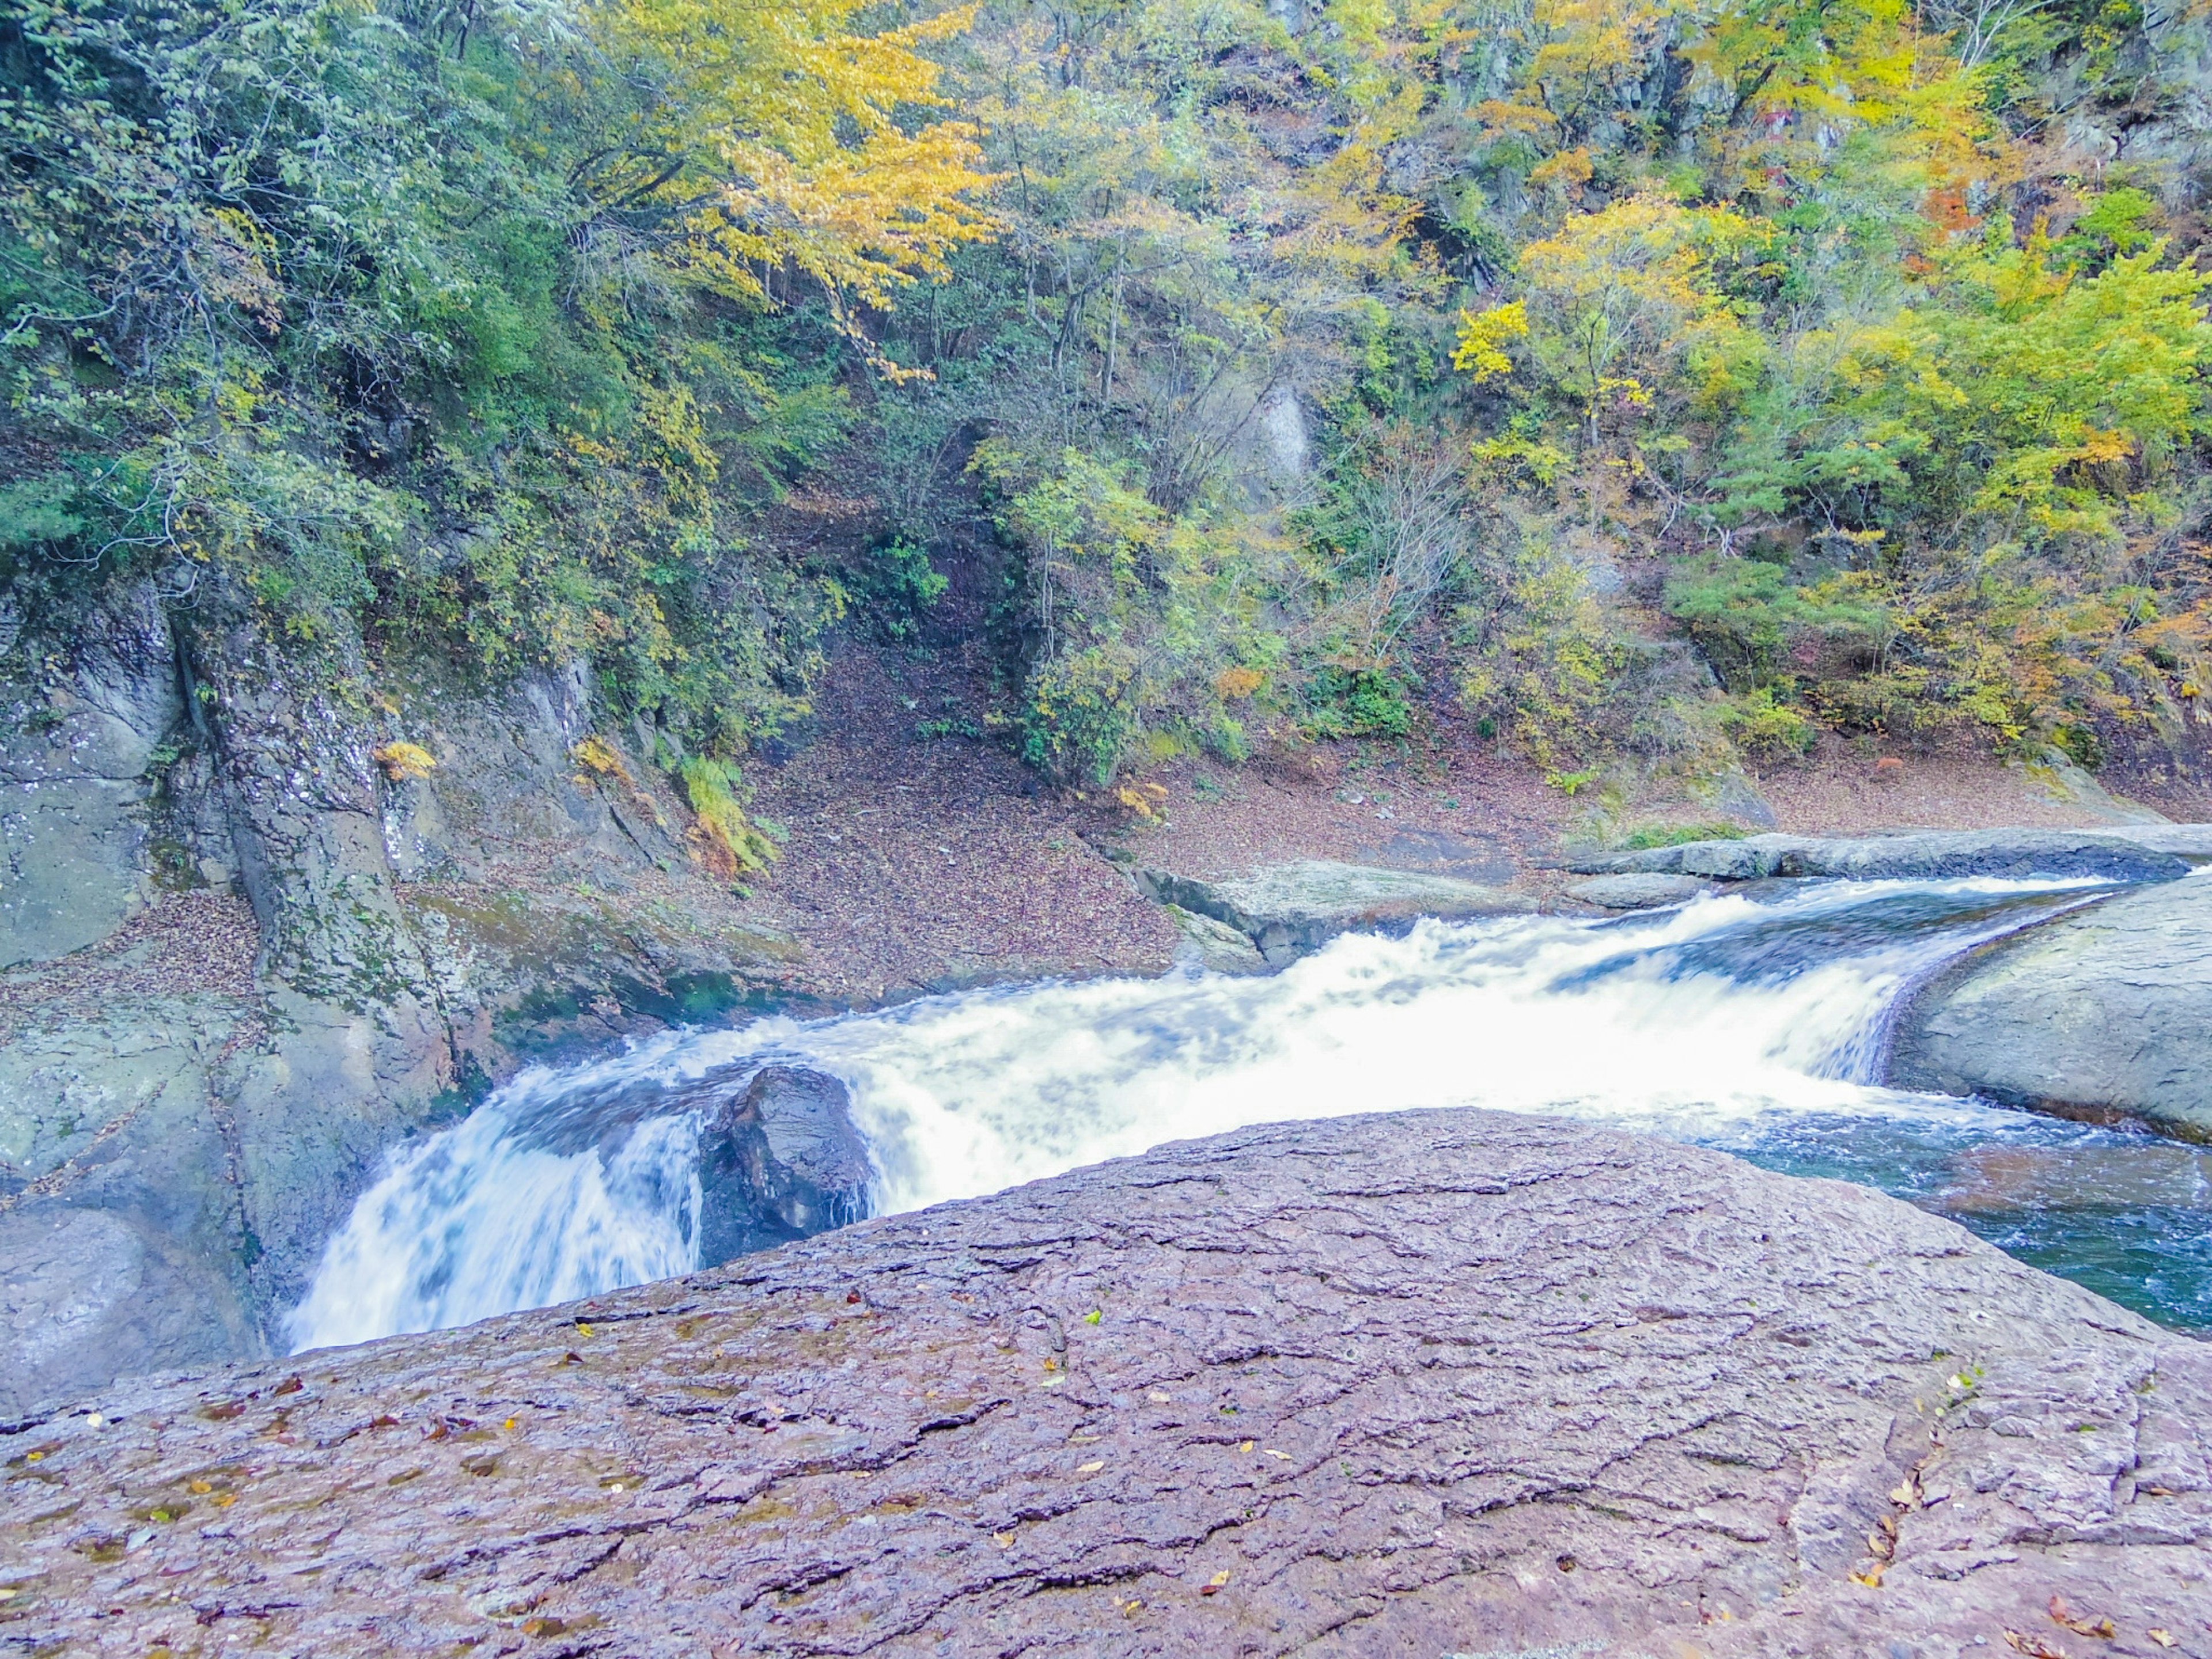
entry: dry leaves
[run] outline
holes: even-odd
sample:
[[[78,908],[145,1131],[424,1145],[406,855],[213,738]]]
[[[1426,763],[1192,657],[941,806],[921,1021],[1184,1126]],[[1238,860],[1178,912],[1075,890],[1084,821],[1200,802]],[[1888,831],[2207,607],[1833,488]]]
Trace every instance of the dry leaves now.
[[[1199,1591],[1201,1595],[1212,1595],[1229,1583],[1231,1576],[1229,1570],[1224,1569],[1214,1575]]]
[[[2031,1659],[2070,1659],[2065,1650],[2039,1637],[2007,1629],[2004,1632],[2005,1640],[2014,1650]]]
[[[2109,1640],[2114,1638],[2117,1633],[2114,1621],[2109,1617],[2093,1620],[2075,1616],[2063,1595],[2054,1593],[2049,1601],[2048,1613],[2052,1620],[2075,1632]]]

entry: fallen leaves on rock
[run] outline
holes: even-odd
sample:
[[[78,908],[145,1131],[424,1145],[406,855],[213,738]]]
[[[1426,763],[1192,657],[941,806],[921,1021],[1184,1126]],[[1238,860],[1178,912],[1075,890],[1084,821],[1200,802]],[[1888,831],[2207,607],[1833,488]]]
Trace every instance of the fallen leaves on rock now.
[[[1212,1595],[1230,1582],[1231,1575],[1229,1570],[1224,1569],[1217,1572],[1200,1590],[1200,1595]]]
[[[2051,1620],[2075,1632],[2109,1640],[2117,1636],[2115,1622],[2108,1616],[2096,1619],[2077,1616],[2062,1595],[2054,1593],[2050,1599],[2048,1612]]]
[[[2039,1637],[2007,1629],[2003,1635],[2008,1644],[2029,1659],[2070,1659],[2064,1648],[2047,1642]]]

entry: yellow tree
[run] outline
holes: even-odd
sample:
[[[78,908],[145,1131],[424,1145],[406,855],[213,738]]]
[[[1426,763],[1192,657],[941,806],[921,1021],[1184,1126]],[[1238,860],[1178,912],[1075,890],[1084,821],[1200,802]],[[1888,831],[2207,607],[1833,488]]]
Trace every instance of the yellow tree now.
[[[1555,234],[1528,245],[1519,260],[1528,310],[1512,321],[1527,324],[1538,362],[1558,385],[1583,404],[1588,435],[1595,441],[1601,410],[1610,404],[1641,407],[1685,364],[1693,372],[1698,392],[1717,392],[1757,344],[1712,280],[1713,264],[1765,240],[1771,228],[1727,209],[1691,209],[1657,195],[1642,195],[1611,204],[1599,212],[1571,215]],[[1462,367],[1496,373],[1503,337],[1481,317],[1462,324]]]
[[[694,270],[730,293],[767,298],[775,272],[793,267],[821,285],[842,318],[845,297],[888,308],[894,289],[925,276],[941,276],[952,248],[993,234],[994,223],[981,197],[991,184],[972,124],[949,118],[902,125],[902,110],[945,110],[939,67],[924,49],[971,26],[972,6],[881,33],[853,30],[860,0],[601,0],[586,12],[586,23],[634,83],[646,87],[625,149],[592,159],[596,191],[618,222],[623,215],[656,214],[681,228],[673,252]]]

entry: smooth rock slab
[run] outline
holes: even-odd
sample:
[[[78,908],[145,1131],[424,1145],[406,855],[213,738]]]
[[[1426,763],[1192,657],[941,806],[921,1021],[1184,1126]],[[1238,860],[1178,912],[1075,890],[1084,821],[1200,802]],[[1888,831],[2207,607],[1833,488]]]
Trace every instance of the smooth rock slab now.
[[[2087,878],[2120,882],[2165,881],[2187,874],[2191,866],[2175,852],[2132,832],[2002,830],[1822,838],[1777,834],[1692,842],[1626,853],[1571,856],[1564,867],[1580,873],[1669,873],[1737,880],[1790,877],[1821,877],[1857,879],[1954,879],[1971,877]],[[2186,837],[2172,837],[2176,845],[2196,844]]]
[[[1950,1224],[1853,1186],[1777,1177],[1720,1155],[1548,1120],[1454,1109],[1258,1127],[809,1240],[716,1272],[452,1332],[112,1392],[85,1415],[24,1425],[9,1438],[0,1640],[30,1652],[210,1654],[234,1645],[277,1654],[943,1655],[1910,1655],[2007,1654],[2006,1631],[2087,1652],[2048,1617],[2051,1596],[2118,1626],[2098,1653],[2150,1654],[2153,1626],[2201,1652],[2212,1607],[2212,1351],[2014,1261]]]
[[[1614,909],[1638,909],[1682,902],[1713,890],[1710,883],[1692,876],[1656,873],[1627,873],[1595,878],[1568,888],[1569,896],[1588,903]]]
[[[2006,1103],[2094,1117],[2124,1114],[2191,1139],[2212,1140],[2212,873],[2111,898],[2000,941],[1941,976],[1914,1000],[1899,1023],[1890,1060],[1890,1077],[1901,1086],[1986,1095]]]
[[[1531,899],[1504,889],[1438,874],[1317,860],[1264,867],[1243,876],[1202,879],[1148,868],[1133,872],[1138,887],[1157,901],[1212,918],[1248,936],[1270,965],[1279,966],[1345,933],[1406,924],[1426,916],[1445,919],[1525,913],[1536,908]]]

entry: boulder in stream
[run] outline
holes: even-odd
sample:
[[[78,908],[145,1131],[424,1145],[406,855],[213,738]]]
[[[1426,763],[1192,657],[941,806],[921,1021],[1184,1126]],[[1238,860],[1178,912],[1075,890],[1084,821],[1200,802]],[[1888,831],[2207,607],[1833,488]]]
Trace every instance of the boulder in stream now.
[[[1664,873],[1736,880],[1790,877],[1930,880],[1972,877],[2082,878],[2133,883],[2172,880],[2189,872],[2190,864],[2168,844],[2197,845],[2195,838],[2101,830],[1997,830],[1979,831],[1927,831],[1852,837],[1818,837],[1778,834],[1698,842],[1623,853],[1572,854],[1564,867],[1584,874]],[[2156,826],[2157,830],[2203,829],[2199,826]]]
[[[1889,1066],[1890,1080],[1902,1086],[1984,1095],[2006,1103],[2100,1119],[2124,1116],[2189,1139],[2212,1141],[2212,874],[2106,899],[1998,941],[1938,976],[1915,998],[1899,1022]]]
[[[702,1197],[700,1261],[708,1267],[850,1223],[868,1215],[873,1167],[865,1142],[851,1121],[849,1094],[838,1079],[805,1068],[772,1064],[761,1069],[708,1117],[700,1132],[699,1162]]]
[[[1345,933],[1408,925],[1423,917],[1450,919],[1525,913],[1536,908],[1530,898],[1504,888],[1436,873],[1319,860],[1265,866],[1240,876],[1202,879],[1147,867],[1133,873],[1139,888],[1158,902],[1216,920],[1249,938],[1269,966],[1280,967]]]
[[[2050,1612],[2115,1625],[2114,1652],[2199,1651],[2212,1604],[2212,1351],[1981,1244],[1957,1225],[1852,1185],[1780,1177],[1723,1155],[1550,1119],[1439,1109],[1255,1127],[810,1239],[723,1269],[475,1326],[174,1381],[125,1384],[70,1413],[23,1425],[0,1513],[6,1638],[28,1652],[187,1650],[234,1628],[270,1653],[413,1655],[507,1651],[676,1655],[1378,1656],[1530,1653],[1871,1656],[2085,1651]]]

